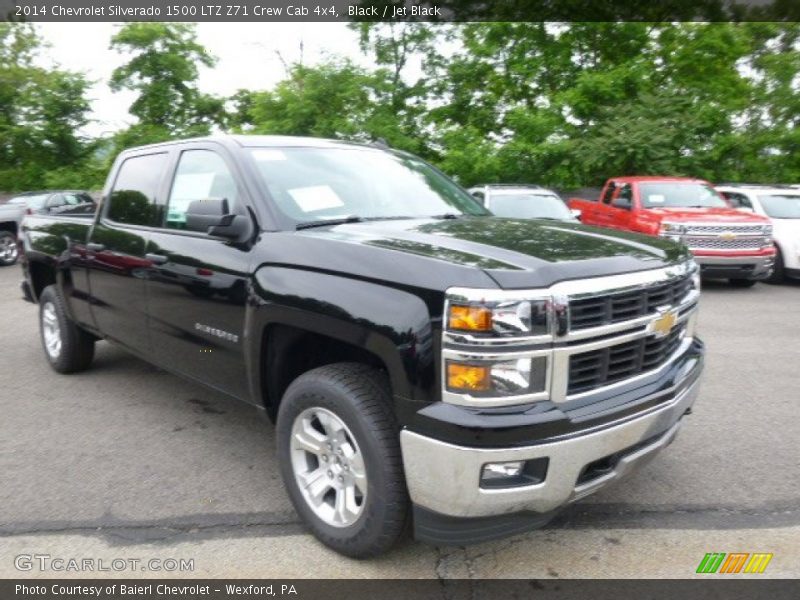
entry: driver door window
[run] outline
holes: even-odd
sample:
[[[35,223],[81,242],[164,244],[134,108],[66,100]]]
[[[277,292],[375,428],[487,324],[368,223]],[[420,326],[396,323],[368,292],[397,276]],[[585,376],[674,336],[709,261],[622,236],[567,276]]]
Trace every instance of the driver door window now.
[[[168,200],[164,227],[171,229],[186,229],[186,212],[191,201],[213,199],[227,199],[231,213],[238,199],[238,191],[233,175],[222,157],[212,150],[187,150],[182,153],[177,168]]]
[[[619,190],[612,201],[612,205],[617,208],[628,210],[632,208],[633,199],[632,194],[632,188],[630,184],[625,184],[617,188]]]

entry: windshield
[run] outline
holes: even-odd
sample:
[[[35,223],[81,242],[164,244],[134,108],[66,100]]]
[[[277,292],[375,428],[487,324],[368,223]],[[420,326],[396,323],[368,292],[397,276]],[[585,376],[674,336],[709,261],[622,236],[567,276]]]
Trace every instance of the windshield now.
[[[670,183],[640,183],[640,193],[642,205],[646,208],[673,208],[680,207],[689,208],[694,207],[703,208],[707,207],[724,208],[730,207],[713,188],[706,184],[669,182]]]
[[[375,219],[404,217],[411,218],[450,215],[487,215],[487,210],[454,183],[420,159],[375,149],[354,147],[350,148],[255,148],[250,151],[259,172],[271,195],[282,212],[299,223],[308,223],[322,220],[349,218]]]
[[[772,218],[783,219],[800,219],[800,194],[796,195],[786,194],[770,194],[766,195],[759,195],[762,206],[767,215]]]
[[[488,207],[493,214],[500,217],[517,218],[537,218],[567,220],[575,220],[565,203],[560,198],[551,194],[515,193],[504,193],[500,194],[492,193],[489,198]]]

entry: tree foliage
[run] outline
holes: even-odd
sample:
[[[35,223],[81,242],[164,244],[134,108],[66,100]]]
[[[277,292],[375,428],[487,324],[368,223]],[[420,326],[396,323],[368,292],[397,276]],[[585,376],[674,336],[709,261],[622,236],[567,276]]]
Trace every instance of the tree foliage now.
[[[793,22],[627,22],[609,19],[590,23],[482,22],[455,24],[397,23],[359,23],[351,25],[370,67],[334,55],[317,65],[290,64],[282,81],[268,90],[242,90],[227,100],[204,93],[198,86],[199,68],[212,68],[216,61],[198,41],[192,24],[132,23],[119,27],[110,44],[125,60],[108,83],[113,90],[133,90],[132,125],[114,135],[112,149],[80,135],[88,120],[88,82],[83,75],[57,68],[43,69],[34,63],[41,44],[30,25],[0,24],[0,189],[95,185],[102,176],[102,166],[116,148],[204,134],[215,130],[328,137],[363,141],[379,139],[427,158],[466,185],[478,182],[532,182],[561,187],[596,185],[608,176],[624,174],[677,174],[733,181],[800,182],[800,24]],[[697,1],[680,5],[691,11]]]
[[[60,69],[46,70],[35,65],[35,58],[43,45],[30,25],[0,23],[0,189],[14,190],[44,187],[46,181],[60,186],[70,173],[87,169],[94,145],[79,132],[88,122],[89,103],[85,95],[90,84],[83,75]]]
[[[194,25],[177,23],[128,23],[120,28],[111,40],[111,49],[131,56],[128,62],[114,70],[109,85],[113,91],[132,90],[138,94],[129,111],[139,121],[118,136],[116,144],[124,146],[209,134],[213,126],[224,121],[224,100],[203,93],[197,88],[198,66],[213,67],[216,61],[196,39]]]

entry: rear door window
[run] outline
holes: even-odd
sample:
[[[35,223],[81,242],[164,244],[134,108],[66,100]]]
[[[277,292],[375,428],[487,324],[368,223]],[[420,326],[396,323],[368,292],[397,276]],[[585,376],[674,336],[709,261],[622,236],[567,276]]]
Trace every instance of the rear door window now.
[[[167,153],[158,153],[148,155],[136,156],[126,159],[121,165],[109,199],[109,204],[106,214],[107,218],[117,223],[146,226],[156,226],[158,222],[158,209],[156,205],[157,195],[167,162]]]

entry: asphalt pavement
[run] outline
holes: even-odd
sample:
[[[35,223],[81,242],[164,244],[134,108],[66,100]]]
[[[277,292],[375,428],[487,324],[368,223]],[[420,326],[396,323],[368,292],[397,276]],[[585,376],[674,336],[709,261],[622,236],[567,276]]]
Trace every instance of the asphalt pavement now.
[[[167,373],[105,342],[99,343],[91,370],[65,377],[49,369],[40,346],[36,307],[23,301],[19,290],[20,268],[0,268],[0,577],[125,576],[301,577],[559,578],[564,577],[692,577],[705,552],[770,552],[775,555],[762,577],[800,577],[800,284],[736,289],[719,282],[706,284],[701,303],[700,332],[708,347],[706,374],[697,404],[674,444],[636,475],[575,504],[544,530],[465,548],[428,546],[408,540],[388,555],[374,560],[351,561],[328,550],[307,533],[291,507],[280,478],[274,447],[274,429],[249,407]],[[36,554],[59,558],[126,559],[192,559],[194,570],[181,572],[129,569],[98,573],[21,570],[18,557]]]

